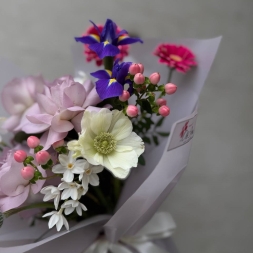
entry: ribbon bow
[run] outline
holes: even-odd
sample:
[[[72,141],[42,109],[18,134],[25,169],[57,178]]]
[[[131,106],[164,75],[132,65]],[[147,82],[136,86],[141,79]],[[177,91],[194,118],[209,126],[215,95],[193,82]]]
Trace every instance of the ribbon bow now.
[[[156,244],[153,240],[169,238],[172,234],[176,226],[174,221],[172,217],[169,213],[165,212],[157,212],[151,219],[137,234],[133,236],[129,236],[121,238],[118,243],[113,244],[107,241],[105,237],[101,237],[97,240],[86,250],[82,253],[143,253],[169,253],[164,249],[163,249]]]

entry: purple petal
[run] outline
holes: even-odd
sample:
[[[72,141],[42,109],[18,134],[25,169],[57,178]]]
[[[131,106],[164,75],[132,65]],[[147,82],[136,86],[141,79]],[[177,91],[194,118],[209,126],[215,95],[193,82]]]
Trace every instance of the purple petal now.
[[[99,35],[101,34],[99,28],[98,27],[93,21],[89,20],[90,22],[91,23],[92,23],[94,27],[97,31]]]
[[[138,42],[143,43],[143,41],[141,39],[137,38],[132,38],[126,35],[123,35],[119,36],[117,45],[125,45],[132,44]]]
[[[94,34],[91,34],[86,36],[80,37],[75,37],[75,40],[78,42],[82,42],[84,44],[95,44],[100,42],[100,38],[99,36]]]
[[[113,20],[107,19],[102,31],[101,36],[102,41],[107,41],[112,42],[116,37],[116,31],[117,27],[115,23],[112,21]]]
[[[125,79],[128,74],[129,68],[132,63],[130,62],[124,62],[120,64],[120,66],[119,70],[116,75],[115,77],[119,83],[124,84],[126,83]]]
[[[96,83],[96,88],[97,92],[102,100],[106,99],[107,98],[116,97],[121,95],[123,91],[123,86],[119,83],[117,81],[113,82],[110,83],[110,80],[98,80]]]
[[[114,46],[111,44],[107,44],[103,42],[102,43],[98,43],[90,45],[89,48],[97,54],[100,59],[102,59],[107,56],[114,56],[116,55],[121,51],[117,48],[119,47]]]
[[[101,79],[110,79],[112,75],[112,72],[109,70],[98,70],[98,71],[90,73],[90,75],[96,78]]]

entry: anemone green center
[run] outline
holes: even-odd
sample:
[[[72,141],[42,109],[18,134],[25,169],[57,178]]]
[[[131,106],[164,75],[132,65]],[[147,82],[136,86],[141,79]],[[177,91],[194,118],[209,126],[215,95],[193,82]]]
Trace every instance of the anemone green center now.
[[[114,140],[113,135],[109,133],[102,132],[97,136],[95,137],[94,142],[94,147],[98,153],[104,154],[108,154],[115,150],[116,146],[116,140]]]

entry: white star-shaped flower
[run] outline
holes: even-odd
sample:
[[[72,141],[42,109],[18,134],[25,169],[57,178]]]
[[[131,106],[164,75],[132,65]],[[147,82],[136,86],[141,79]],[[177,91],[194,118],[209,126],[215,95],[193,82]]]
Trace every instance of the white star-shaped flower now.
[[[57,187],[51,186],[47,186],[42,189],[41,190],[40,192],[45,195],[43,199],[44,202],[48,201],[52,199],[54,199],[55,210],[56,209],[57,209],[59,204],[60,198],[60,191]]]
[[[53,226],[55,226],[56,224],[57,231],[60,231],[63,225],[64,225],[67,230],[69,230],[69,225],[66,219],[63,215],[63,213],[62,215],[63,209],[59,209],[61,210],[57,212],[58,211],[53,211],[45,214],[45,215],[42,216],[45,217],[51,216],[50,220],[49,218],[49,222],[48,224],[50,230]]]
[[[65,209],[64,211],[65,215],[68,215],[71,214],[75,209],[76,211],[79,216],[82,216],[82,210],[85,211],[88,209],[83,204],[76,200],[69,200],[67,201],[60,207]]]
[[[76,160],[76,158],[73,158],[73,152],[69,152],[69,154],[68,155],[62,154],[60,154],[58,158],[60,163],[53,166],[52,171],[57,174],[63,174],[63,180],[66,182],[72,182],[74,178],[74,174],[79,174],[84,173],[84,171],[89,165],[87,161],[83,159],[80,159]]]
[[[82,186],[74,182],[72,183],[62,182],[58,187],[59,190],[63,190],[61,197],[62,200],[65,200],[69,198],[70,196],[73,200],[77,200],[78,199],[87,192]]]
[[[103,166],[99,165],[100,166],[94,166],[90,164],[88,168],[86,169],[85,169],[84,173],[83,173],[79,175],[79,180],[82,181],[82,185],[85,190],[88,190],[88,184],[91,184],[93,186],[98,186],[99,184],[99,178],[97,174],[103,171]]]

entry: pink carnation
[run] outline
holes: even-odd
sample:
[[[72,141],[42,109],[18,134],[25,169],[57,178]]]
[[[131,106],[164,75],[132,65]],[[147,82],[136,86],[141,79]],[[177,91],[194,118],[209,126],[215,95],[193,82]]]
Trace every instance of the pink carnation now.
[[[23,164],[19,163],[14,160],[13,155],[16,150],[21,147],[16,148],[16,149],[9,151],[6,160],[0,168],[0,211],[3,212],[7,211],[11,209],[16,208],[22,205],[27,199],[31,194],[38,194],[41,189],[45,181],[46,180],[39,180],[34,184],[29,184],[29,181],[24,179],[21,175],[21,169],[23,168]],[[40,172],[42,173],[43,177],[46,177],[46,172],[39,167]]]
[[[57,141],[64,139],[73,128],[80,129],[80,122],[84,109],[91,105],[95,105],[100,102],[100,100],[94,86],[90,80],[86,81],[83,85],[74,81],[72,77],[66,76],[56,80],[45,88],[45,94],[37,94],[36,98],[37,102],[36,106],[33,107],[33,111],[26,115],[27,118],[30,122],[23,126],[22,130],[30,134],[39,133],[44,132],[40,140],[40,144],[47,150],[51,145]]]
[[[14,79],[5,85],[3,89],[1,94],[2,102],[3,106],[7,112],[11,115],[8,119],[3,122],[2,128],[6,129],[10,131],[20,131],[23,125],[27,123],[26,114],[33,110],[36,100],[36,94],[44,92],[45,82],[42,76],[30,76],[23,78],[18,78]]]
[[[192,67],[190,66],[196,66],[197,64],[195,60],[195,56],[191,51],[191,50],[184,46],[171,44],[160,44],[155,50],[154,54],[159,57],[159,62],[166,65],[171,68],[175,68],[177,71],[185,73]]]

